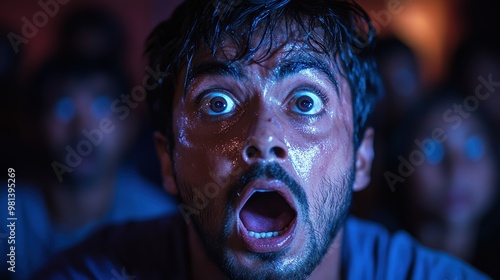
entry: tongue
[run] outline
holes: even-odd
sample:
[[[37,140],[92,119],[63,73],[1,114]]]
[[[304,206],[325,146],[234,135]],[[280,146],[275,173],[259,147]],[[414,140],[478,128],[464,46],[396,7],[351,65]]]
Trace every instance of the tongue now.
[[[296,215],[294,211],[280,194],[276,192],[255,192],[245,204],[240,213],[240,218],[247,230],[257,232],[270,232],[279,231],[288,226]]]

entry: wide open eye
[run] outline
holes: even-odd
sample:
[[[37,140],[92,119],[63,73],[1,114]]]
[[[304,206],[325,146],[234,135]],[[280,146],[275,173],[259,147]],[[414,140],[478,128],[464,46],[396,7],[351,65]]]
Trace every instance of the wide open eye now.
[[[91,112],[94,118],[97,119],[101,119],[109,116],[111,112],[110,110],[111,106],[111,99],[108,97],[103,95],[94,99],[91,106]]]
[[[236,108],[236,105],[232,98],[226,94],[221,92],[212,92],[207,94],[202,98],[201,103],[201,111],[211,116],[218,116],[230,113]]]
[[[324,107],[324,103],[321,97],[320,97],[315,93],[307,91],[298,91],[291,100],[290,105],[292,111],[300,114],[309,115],[313,115],[317,114],[322,111]]]
[[[485,152],[486,148],[485,149],[486,146],[482,137],[478,135],[474,135],[467,139],[464,149],[464,152],[467,158],[472,161],[476,161],[480,159],[481,159]]]
[[[444,158],[445,154],[445,150],[443,145],[434,140],[428,139],[433,145],[433,147],[434,147],[432,151],[427,151],[429,150],[425,149],[425,153],[427,160],[430,164],[435,165],[439,164]]]
[[[61,121],[65,123],[67,123],[71,122],[74,117],[76,113],[76,110],[74,102],[72,98],[68,97],[64,97],[62,98],[56,102],[55,106],[55,110],[57,118]]]

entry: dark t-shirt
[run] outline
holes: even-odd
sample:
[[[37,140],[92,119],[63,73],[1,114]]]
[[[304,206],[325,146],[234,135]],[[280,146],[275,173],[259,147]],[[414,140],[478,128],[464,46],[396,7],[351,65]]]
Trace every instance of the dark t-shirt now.
[[[189,259],[187,235],[187,229],[184,222],[180,216],[170,216],[144,222],[137,222],[107,228],[86,241],[52,260],[50,264],[37,274],[36,279],[189,279],[191,269]],[[393,235],[378,225],[349,216],[345,226],[342,253],[342,279],[450,279],[488,279],[486,276],[465,263],[446,254],[423,247],[406,233],[400,232]]]

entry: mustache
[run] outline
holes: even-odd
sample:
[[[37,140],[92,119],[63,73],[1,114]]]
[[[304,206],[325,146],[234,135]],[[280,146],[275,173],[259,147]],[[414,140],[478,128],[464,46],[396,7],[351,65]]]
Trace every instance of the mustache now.
[[[308,208],[306,196],[303,188],[287,173],[285,169],[275,162],[267,163],[262,163],[258,162],[253,164],[243,172],[237,180],[230,185],[228,196],[228,203],[235,203],[239,195],[248,184],[253,181],[259,179],[266,179],[277,180],[283,183],[289,189],[292,194],[305,209],[307,212]]]

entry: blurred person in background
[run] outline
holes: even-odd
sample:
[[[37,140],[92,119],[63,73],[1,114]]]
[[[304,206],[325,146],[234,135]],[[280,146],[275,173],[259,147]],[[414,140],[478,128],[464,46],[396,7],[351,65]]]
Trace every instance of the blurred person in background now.
[[[41,266],[55,253],[80,241],[96,229],[106,224],[113,224],[159,217],[175,209],[174,204],[163,192],[140,177],[135,170],[125,163],[125,153],[133,138],[130,117],[124,111],[125,103],[121,103],[123,95],[129,92],[126,75],[111,66],[107,68],[90,63],[86,64],[76,64],[70,61],[55,60],[44,67],[38,76],[29,93],[31,104],[29,108],[38,129],[38,140],[41,148],[40,155],[45,159],[40,167],[46,176],[38,178],[35,186],[17,186],[17,208],[16,214],[19,218],[16,229],[17,272],[13,275],[22,279]],[[3,259],[2,266],[7,265]]]
[[[52,55],[30,83],[25,84],[23,99],[27,122],[6,113],[12,111],[21,115],[14,104],[1,103],[11,110],[1,112],[7,115],[3,120],[21,124],[30,134],[27,140],[34,150],[23,148],[20,153],[10,147],[10,152],[22,160],[17,166],[23,169],[19,176],[29,174],[29,178],[18,181],[16,189],[16,215],[19,219],[16,225],[16,273],[8,273],[5,253],[0,257],[2,269],[1,276],[23,279],[46,262],[54,254],[77,243],[95,230],[104,225],[158,217],[172,210],[174,204],[163,192],[141,177],[128,159],[131,144],[135,141],[139,123],[133,108],[127,104],[131,93],[128,76],[124,68],[124,51],[126,47],[124,31],[116,18],[103,10],[91,7],[82,9],[70,16],[61,26],[58,41]],[[1,80],[14,85],[15,64],[19,57],[12,55],[4,60],[5,66],[12,68],[1,72],[6,78]],[[4,94],[19,98],[19,92],[6,90]],[[2,243],[2,252],[7,252],[8,244]],[[13,52],[9,44],[5,50]],[[3,210],[2,216],[7,215]]]
[[[465,96],[454,93],[455,91],[443,87],[417,103],[402,123],[401,128],[393,144],[394,171],[403,163],[397,156],[403,156],[407,161],[407,169],[411,173],[402,184],[396,187],[396,198],[392,200],[398,204],[393,213],[399,216],[399,223],[426,246],[445,251],[469,262],[497,280],[500,276],[498,251],[500,250],[498,238],[499,232],[499,171],[498,151],[491,124],[486,115],[479,109],[468,112],[463,105]],[[415,155],[412,160],[410,154],[420,150],[423,157],[420,163]],[[464,111],[456,110],[460,105]]]
[[[58,42],[52,55],[36,74],[34,79],[24,85],[23,103],[27,121],[23,123],[21,118],[6,113],[19,107],[3,103],[9,111],[1,111],[7,115],[2,120],[21,124],[29,133],[28,141],[34,150],[23,147],[22,152],[11,151],[21,161],[16,165],[24,171],[19,174],[29,177],[16,183],[16,215],[19,219],[16,224],[16,273],[8,273],[5,253],[0,257],[2,270],[0,278],[9,277],[24,279],[47,261],[56,253],[79,242],[95,230],[107,224],[116,224],[153,218],[166,214],[175,208],[173,201],[156,187],[141,177],[129,159],[129,152],[137,134],[139,122],[134,107],[136,102],[132,100],[129,79],[124,66],[125,35],[123,29],[116,19],[101,9],[85,8],[69,16],[61,26]],[[9,55],[2,61],[2,87],[6,89],[4,94],[18,98],[20,93],[3,86],[3,80],[13,85],[16,62],[20,56]],[[8,252],[8,243],[2,242],[2,252]],[[4,50],[14,52],[8,44]],[[9,214],[1,210],[2,217]]]
[[[155,218],[174,210],[174,203],[166,194],[140,176],[129,159],[129,152],[137,134],[139,121],[134,110],[136,102],[132,99],[128,76],[124,68],[125,37],[123,29],[117,20],[105,11],[94,8],[85,8],[70,16],[61,26],[58,43],[53,54],[37,73],[24,94],[24,100],[31,130],[31,139],[36,149],[20,164],[25,172],[25,166],[34,166],[36,170],[30,176],[30,181],[19,181],[16,188],[16,214],[19,218],[16,225],[16,273],[5,275],[23,280],[47,261],[56,253],[79,242],[95,230],[107,224],[117,224]],[[0,258],[2,265],[2,275],[7,272],[4,253]],[[7,243],[2,243],[2,252],[8,252],[5,247]]]
[[[91,61],[96,64],[101,65],[113,65],[118,69],[122,68],[125,69],[127,59],[125,55],[128,46],[122,23],[109,11],[99,7],[89,6],[69,15],[61,26],[59,30],[57,56],[76,62],[81,61],[86,62]],[[129,118],[130,126],[130,134],[138,136],[134,144],[137,149],[130,149],[128,155],[141,175],[155,183],[161,184],[161,179],[157,171],[160,168],[155,154],[154,144],[151,138],[152,129],[149,121],[146,116],[147,110],[146,102],[138,102],[130,108],[134,116],[133,118]],[[132,132],[132,128],[138,130]]]

